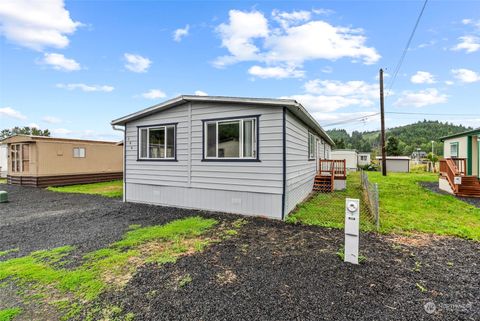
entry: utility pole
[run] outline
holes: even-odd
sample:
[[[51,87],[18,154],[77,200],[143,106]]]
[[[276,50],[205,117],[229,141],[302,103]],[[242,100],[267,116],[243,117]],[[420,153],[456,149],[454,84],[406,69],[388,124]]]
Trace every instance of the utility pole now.
[[[386,158],[385,137],[385,126],[384,105],[384,94],[383,73],[383,69],[380,69],[379,79],[380,83],[380,102],[381,124],[381,142],[382,164],[382,175],[385,176],[387,175],[386,162]]]

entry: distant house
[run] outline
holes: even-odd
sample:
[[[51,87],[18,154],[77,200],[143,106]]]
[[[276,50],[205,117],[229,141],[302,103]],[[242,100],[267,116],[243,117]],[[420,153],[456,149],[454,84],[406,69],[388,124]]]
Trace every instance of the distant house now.
[[[8,149],[6,144],[0,144],[0,178],[4,178],[7,176],[8,158]]]
[[[411,159],[418,159],[416,160],[425,159],[427,157],[427,153],[424,151],[414,151],[411,155]]]
[[[335,160],[345,160],[346,162],[346,167],[348,171],[356,171],[358,167],[358,154],[356,150],[352,149],[336,149],[331,151],[331,158]]]
[[[406,156],[387,156],[386,159],[386,166],[387,172],[394,172],[405,173],[410,172],[410,157]],[[376,159],[380,162],[380,165],[382,165],[382,161],[381,163],[382,157],[377,155]]]
[[[181,96],[112,121],[112,126],[125,126],[125,160],[124,201],[146,203],[187,208],[191,208],[283,219],[315,189],[331,188],[344,186],[345,171],[342,163],[328,160],[333,141],[302,105],[293,100],[252,98],[199,96]]]
[[[75,139],[53,138],[49,137],[16,135],[5,139],[1,142],[8,147],[8,165],[7,182],[12,184],[41,187],[66,185],[106,181],[122,178],[123,173],[122,152],[123,147],[114,142],[110,142]]]
[[[358,152],[358,166],[363,166],[370,165],[371,163],[371,153],[369,152]]]
[[[440,188],[456,195],[480,197],[480,128],[448,136],[440,138],[444,143],[444,159],[440,161],[440,172],[441,174],[439,184]]]

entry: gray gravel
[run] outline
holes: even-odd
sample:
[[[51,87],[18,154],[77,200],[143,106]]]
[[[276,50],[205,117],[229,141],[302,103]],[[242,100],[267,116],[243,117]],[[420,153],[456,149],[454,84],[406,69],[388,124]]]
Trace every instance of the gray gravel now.
[[[452,195],[440,189],[437,182],[420,182],[419,184],[423,187],[435,193],[447,195]],[[456,198],[467,203],[477,207],[480,208],[480,197],[464,197],[456,196]]]
[[[480,243],[454,238],[437,237],[401,238],[365,233],[361,237],[361,248],[368,261],[358,266],[343,264],[336,254],[343,244],[343,232],[339,230],[291,225],[276,221],[248,218],[248,222],[235,237],[209,247],[204,252],[179,259],[175,264],[158,265],[152,264],[142,267],[122,291],[104,294],[96,304],[101,306],[122,305],[124,313],[133,312],[136,320],[376,320],[478,320],[480,289]],[[124,204],[119,201],[100,197],[49,192],[44,190],[7,186],[12,202],[0,205],[0,250],[18,247],[21,251],[10,256],[24,255],[34,250],[51,248],[64,245],[76,245],[81,253],[104,247],[120,238],[130,224],[162,224],[170,220],[191,215],[201,215],[223,220],[231,220],[239,217],[228,215],[135,204]],[[192,281],[181,288],[174,284],[180,275],[191,275]],[[434,302],[437,307],[435,314],[427,314],[423,307],[426,302]]]

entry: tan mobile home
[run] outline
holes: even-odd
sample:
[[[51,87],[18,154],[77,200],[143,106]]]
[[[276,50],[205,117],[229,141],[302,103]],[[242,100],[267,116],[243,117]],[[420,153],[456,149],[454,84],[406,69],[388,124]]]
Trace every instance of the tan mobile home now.
[[[8,167],[7,180],[9,184],[13,184],[39,187],[69,185],[73,184],[99,182],[123,178],[122,146],[114,142],[86,140],[17,135],[8,138],[2,141],[8,146]]]

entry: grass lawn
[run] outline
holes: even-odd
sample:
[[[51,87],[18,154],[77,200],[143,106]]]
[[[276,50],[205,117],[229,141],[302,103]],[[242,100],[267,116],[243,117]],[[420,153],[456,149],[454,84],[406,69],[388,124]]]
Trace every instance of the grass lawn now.
[[[443,195],[431,192],[422,187],[417,183],[426,181],[433,182],[438,182],[438,175],[431,173],[391,173],[384,177],[378,172],[370,172],[369,177],[371,182],[379,183],[380,204],[381,212],[380,216],[381,228],[382,232],[406,232],[415,231],[456,236],[480,241],[480,209],[457,199],[451,195]]]
[[[348,174],[347,183],[347,189],[343,191],[339,191],[332,193],[318,193],[309,200],[300,204],[295,212],[287,217],[287,222],[292,223],[302,223],[308,225],[313,225],[336,228],[344,228],[345,198],[355,198],[362,199],[360,183],[360,175],[357,173]],[[375,230],[375,226],[365,207],[361,206],[360,219],[360,225],[362,230],[367,231]]]
[[[7,179],[5,178],[0,178],[0,184],[6,184],[7,183]]]
[[[116,197],[122,197],[123,191],[123,184],[122,180],[115,180],[115,181],[85,184],[67,186],[57,187],[48,187],[47,189],[51,191],[57,192],[70,193],[93,194],[102,195],[102,196],[115,198]]]
[[[36,303],[29,308],[37,309],[39,304],[46,309],[55,309],[61,316],[62,321],[84,314],[86,320],[120,320],[132,320],[134,316],[129,312],[122,319],[116,315],[122,313],[121,307],[107,305],[103,307],[99,305],[100,295],[108,292],[121,290],[141,266],[153,263],[160,264],[173,263],[180,257],[202,251],[211,244],[230,237],[231,231],[237,232],[246,222],[240,219],[226,226],[219,225],[217,220],[198,217],[189,217],[173,221],[164,225],[146,226],[132,225],[123,238],[107,247],[85,254],[79,264],[66,267],[70,261],[74,247],[65,246],[49,250],[36,251],[26,256],[0,261],[0,288],[7,282],[14,282],[22,291],[22,309],[28,309],[31,302]],[[10,320],[17,314],[23,313],[18,306],[2,306],[0,301],[0,321]],[[177,286],[181,287],[192,280],[190,275],[179,275]]]
[[[450,195],[440,195],[427,190],[420,186],[417,182],[436,182],[438,178],[437,174],[427,173],[392,173],[383,178],[379,172],[368,172],[370,181],[378,183],[380,196],[380,232],[385,233],[398,233],[421,232],[456,236],[480,241],[480,209],[461,201]],[[359,178],[359,173],[352,173],[348,175],[347,190],[330,194],[318,194],[308,201],[300,205],[298,209],[288,218],[288,222],[297,222],[305,224],[339,228],[344,228],[344,197],[361,198]],[[361,214],[361,229],[365,231],[373,230],[374,226],[365,210]]]

